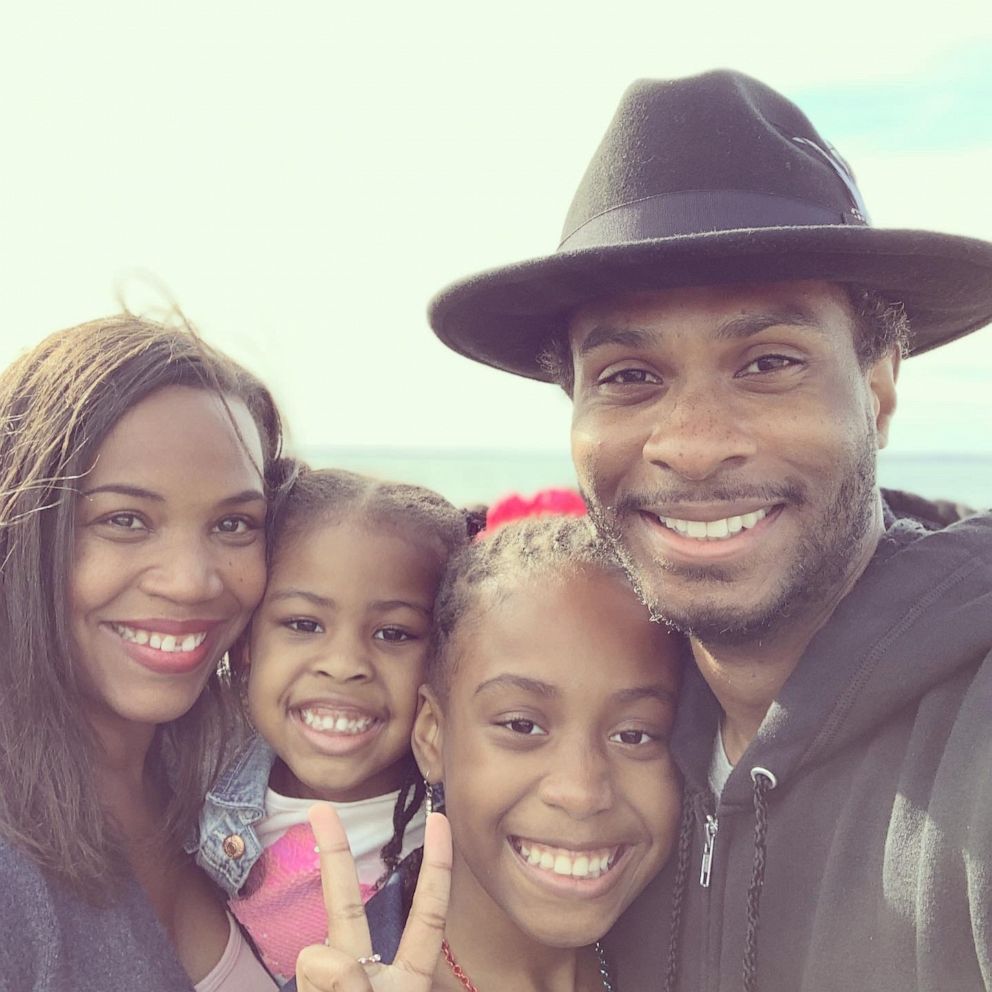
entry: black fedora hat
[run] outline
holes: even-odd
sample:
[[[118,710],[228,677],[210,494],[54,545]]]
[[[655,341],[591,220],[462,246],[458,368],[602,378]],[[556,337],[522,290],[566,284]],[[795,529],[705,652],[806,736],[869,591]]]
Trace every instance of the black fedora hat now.
[[[571,311],[582,303],[637,291],[693,286],[816,279],[867,286],[904,305],[911,325],[910,353],[920,353],[962,336],[992,321],[992,243],[926,231],[873,229],[849,168],[797,107],[767,85],[737,72],[718,71],[671,81],[641,80],[629,88],[576,193],[556,253],[465,278],[446,288],[430,302],[429,321],[440,339],[454,350],[483,363],[532,378],[547,379],[538,359],[552,336],[563,331]]]

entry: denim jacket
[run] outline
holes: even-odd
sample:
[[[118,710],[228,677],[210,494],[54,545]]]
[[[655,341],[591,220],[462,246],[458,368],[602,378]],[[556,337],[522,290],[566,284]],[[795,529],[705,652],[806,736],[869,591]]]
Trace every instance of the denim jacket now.
[[[199,821],[198,841],[189,843],[187,853],[196,853],[196,861],[229,896],[235,896],[245,883],[251,869],[263,851],[254,826],[265,815],[265,798],[275,753],[260,735],[253,733],[231,759],[206,797]]]
[[[275,753],[260,735],[253,733],[231,759],[206,797],[199,821],[199,839],[187,845],[188,853],[196,853],[196,861],[229,896],[235,896],[246,882],[249,872],[263,851],[254,826],[265,815],[265,798]],[[365,906],[374,949],[387,964],[394,958],[409,909],[404,894],[401,871],[397,869]],[[295,981],[284,987],[284,992],[295,992]]]

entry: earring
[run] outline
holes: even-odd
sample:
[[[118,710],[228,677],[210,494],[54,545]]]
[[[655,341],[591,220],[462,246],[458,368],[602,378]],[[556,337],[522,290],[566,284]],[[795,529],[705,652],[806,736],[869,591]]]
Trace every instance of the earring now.
[[[426,791],[425,799],[426,801],[426,809],[428,814],[435,812],[443,812],[445,803],[443,783],[440,782],[433,784],[425,778],[424,780]]]

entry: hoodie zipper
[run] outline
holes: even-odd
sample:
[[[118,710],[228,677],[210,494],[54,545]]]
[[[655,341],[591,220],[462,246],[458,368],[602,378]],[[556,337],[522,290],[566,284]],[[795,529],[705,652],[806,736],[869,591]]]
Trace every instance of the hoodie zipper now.
[[[718,819],[713,815],[706,812],[706,821],[704,825],[704,842],[699,883],[704,888],[708,888],[710,883],[716,835],[718,831]]]

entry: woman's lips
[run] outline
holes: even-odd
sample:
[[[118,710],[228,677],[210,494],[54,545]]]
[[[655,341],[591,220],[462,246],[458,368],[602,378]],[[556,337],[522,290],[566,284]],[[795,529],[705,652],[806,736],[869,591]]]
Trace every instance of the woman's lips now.
[[[122,644],[127,655],[143,667],[160,674],[184,674],[196,670],[210,657],[212,644],[211,633],[220,623],[215,620],[200,620],[178,621],[162,619],[113,621],[106,624]]]

